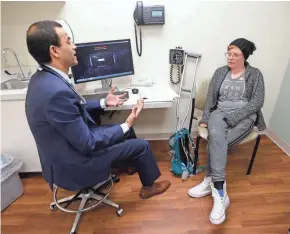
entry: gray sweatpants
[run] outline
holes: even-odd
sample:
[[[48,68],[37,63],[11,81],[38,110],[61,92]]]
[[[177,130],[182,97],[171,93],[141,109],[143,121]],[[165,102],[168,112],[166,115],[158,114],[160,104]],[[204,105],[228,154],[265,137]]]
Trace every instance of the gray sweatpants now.
[[[226,175],[225,170],[227,162],[227,155],[228,147],[232,146],[241,142],[247,135],[251,131],[254,126],[254,121],[249,117],[243,120],[233,128],[230,128],[227,123],[223,119],[223,112],[217,109],[211,113],[208,124],[208,131],[209,135],[208,144],[208,165],[207,176],[211,176],[213,181],[225,181],[225,177]]]

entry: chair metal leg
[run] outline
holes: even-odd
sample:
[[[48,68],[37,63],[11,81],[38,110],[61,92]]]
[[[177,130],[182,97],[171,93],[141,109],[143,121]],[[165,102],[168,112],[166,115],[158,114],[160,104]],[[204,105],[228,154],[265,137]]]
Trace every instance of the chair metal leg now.
[[[69,201],[75,197],[75,195],[73,195],[59,200],[58,201],[59,204],[65,203]],[[55,202],[53,202],[49,205],[52,206],[56,205],[55,204]]]
[[[105,182],[101,182],[91,188],[95,189],[93,190],[97,190],[106,183],[109,181],[103,181]]]
[[[119,205],[115,203],[110,200],[106,199],[104,199],[103,202],[104,203],[113,207],[117,208],[118,210],[119,206]],[[96,194],[93,194],[92,197],[93,198],[99,201],[104,197]]]
[[[76,234],[76,231],[80,217],[82,213],[83,212],[77,212],[73,225],[71,230],[71,234]],[[84,208],[89,197],[85,194],[80,195],[81,199],[82,198],[79,208],[80,210]]]
[[[196,149],[198,151],[196,151],[198,155],[199,146],[200,138],[202,137],[198,136],[197,135],[196,142]]]
[[[247,175],[250,175],[251,173],[252,167],[256,156],[257,150],[259,146],[261,136],[259,134],[256,140],[256,141],[252,155],[249,166],[248,165]]]
[[[197,165],[199,158],[198,150],[199,146],[200,136],[197,136],[196,141],[196,146],[194,150],[194,157],[195,155],[194,159],[194,163],[193,172],[195,174],[199,173],[197,171]]]
[[[118,216],[122,216],[124,211],[123,210],[120,206],[120,205],[117,204],[106,198],[102,201],[102,202],[117,209],[116,212],[116,213]],[[91,197],[92,198],[98,201],[101,201],[99,200],[103,199],[104,196],[96,194],[92,194]]]
[[[77,194],[61,199],[57,201],[59,205],[60,204],[66,203],[67,204],[63,207],[66,208],[75,201],[79,199],[79,195],[83,192],[81,191],[80,190]],[[57,207],[55,202],[52,202],[50,205],[50,209],[53,211],[55,211]]]

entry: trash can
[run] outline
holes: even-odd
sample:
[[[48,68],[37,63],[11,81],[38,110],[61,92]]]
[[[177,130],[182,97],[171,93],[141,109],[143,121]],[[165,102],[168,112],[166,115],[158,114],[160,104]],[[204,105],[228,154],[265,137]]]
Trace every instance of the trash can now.
[[[3,155],[1,154],[0,166],[1,170],[1,212],[23,194],[24,190],[22,182],[19,176],[18,172],[22,165],[22,161],[18,159],[15,159],[11,156],[7,155]]]

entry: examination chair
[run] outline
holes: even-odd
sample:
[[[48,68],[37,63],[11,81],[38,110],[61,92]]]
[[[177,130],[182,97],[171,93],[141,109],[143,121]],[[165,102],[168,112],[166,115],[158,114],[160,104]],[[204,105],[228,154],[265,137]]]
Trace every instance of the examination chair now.
[[[239,143],[239,145],[245,144],[252,141],[255,141],[255,145],[251,156],[250,162],[248,166],[247,173],[245,174],[250,175],[252,170],[256,155],[259,145],[261,137],[259,132],[257,128],[255,127],[245,138],[242,142]],[[210,82],[210,79],[206,79],[202,81],[197,90],[195,104],[194,108],[203,111],[204,108]],[[198,134],[196,140],[196,146],[198,152],[200,139],[208,140],[208,132],[207,128],[203,128],[198,125],[197,127],[198,131]],[[197,118],[197,123],[199,123],[202,117],[198,117],[200,118]]]

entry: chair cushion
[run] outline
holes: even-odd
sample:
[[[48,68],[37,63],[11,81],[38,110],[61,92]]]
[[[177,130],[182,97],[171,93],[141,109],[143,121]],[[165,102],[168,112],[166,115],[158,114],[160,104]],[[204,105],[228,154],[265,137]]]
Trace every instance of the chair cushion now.
[[[204,78],[198,85],[195,97],[195,108],[199,110],[203,110],[206,100],[208,92],[208,90],[211,79],[207,78]]]
[[[256,139],[258,135],[259,134],[257,129],[255,128],[253,128],[253,129],[246,137],[243,141],[238,144],[244,144]],[[202,139],[207,140],[208,140],[208,130],[207,128],[203,128],[198,125],[198,134]],[[196,123],[199,123],[201,119],[201,117],[198,117],[198,122]]]
[[[253,128],[251,132],[247,135],[245,139],[241,142],[238,144],[244,144],[256,139],[257,138],[259,134],[257,129],[255,128]]]

